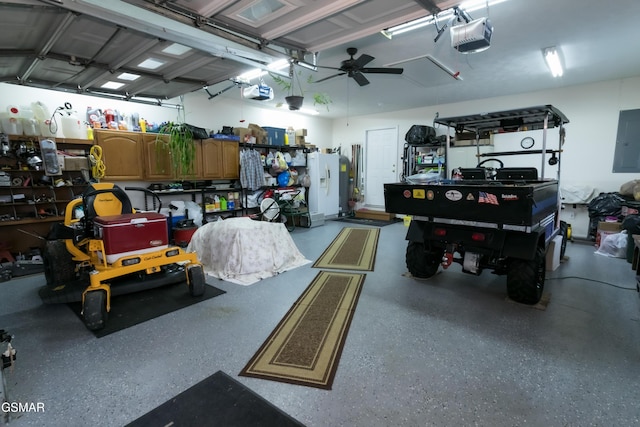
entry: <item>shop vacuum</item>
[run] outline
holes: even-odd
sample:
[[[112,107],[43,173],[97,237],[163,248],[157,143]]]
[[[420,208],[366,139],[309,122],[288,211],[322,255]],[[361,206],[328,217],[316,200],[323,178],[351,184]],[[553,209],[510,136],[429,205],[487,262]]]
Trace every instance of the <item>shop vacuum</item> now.
[[[176,223],[172,230],[173,238],[175,245],[185,248],[188,246],[193,235],[198,227],[194,224],[194,220],[186,218],[178,221]]]

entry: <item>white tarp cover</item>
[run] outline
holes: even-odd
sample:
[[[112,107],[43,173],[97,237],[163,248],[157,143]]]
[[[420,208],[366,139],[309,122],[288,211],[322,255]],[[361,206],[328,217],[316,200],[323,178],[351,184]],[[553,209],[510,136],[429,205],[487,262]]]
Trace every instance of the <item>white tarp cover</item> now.
[[[250,285],[262,279],[293,269],[311,262],[300,253],[292,239],[284,224],[259,221],[244,217],[239,217],[208,223],[198,228],[193,235],[187,251],[195,251],[204,266],[205,272],[214,277],[242,285]]]

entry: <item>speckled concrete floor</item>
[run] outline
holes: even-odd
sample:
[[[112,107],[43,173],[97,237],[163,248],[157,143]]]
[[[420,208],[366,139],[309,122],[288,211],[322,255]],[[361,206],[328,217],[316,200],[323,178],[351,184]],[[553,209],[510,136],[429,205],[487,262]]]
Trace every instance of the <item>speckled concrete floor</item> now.
[[[236,376],[318,271],[311,264],[246,287],[209,278],[210,283],[227,291],[224,295],[97,340],[65,305],[42,305],[35,290],[44,283],[41,275],[0,283],[0,327],[11,331],[19,355],[18,364],[8,379],[12,401],[44,403],[45,412],[22,414],[11,426],[122,426],[218,370],[223,370],[308,426],[623,426],[640,425],[638,382],[640,375],[640,303],[630,265],[624,260],[596,256],[591,245],[571,243],[566,252],[571,259],[549,274],[545,289],[551,301],[545,312],[505,300],[505,277],[486,272],[477,277],[463,274],[458,264],[426,281],[405,277],[403,223],[382,227],[375,271],[368,274],[331,391]],[[295,230],[292,235],[301,252],[310,260],[316,259],[346,223],[329,221],[322,227]],[[584,279],[598,280],[635,290],[625,290]]]

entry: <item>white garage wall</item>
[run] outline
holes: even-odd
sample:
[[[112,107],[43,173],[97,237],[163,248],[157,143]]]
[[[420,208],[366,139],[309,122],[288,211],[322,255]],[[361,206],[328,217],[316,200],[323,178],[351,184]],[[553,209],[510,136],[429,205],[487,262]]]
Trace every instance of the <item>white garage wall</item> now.
[[[601,192],[618,191],[622,183],[638,178],[638,174],[613,174],[612,170],[619,110],[640,108],[640,77],[556,89],[552,90],[428,107],[367,116],[352,117],[333,121],[333,143],[335,147],[342,145],[344,153],[349,154],[351,144],[364,144],[365,130],[385,126],[399,126],[401,136],[414,124],[431,125],[437,112],[442,117],[470,114],[486,111],[496,111],[538,105],[551,104],[560,109],[571,121],[566,127],[567,135],[562,156],[561,182],[563,186],[586,185],[595,189],[595,194]],[[570,205],[563,212],[563,216],[571,223],[575,237],[587,236],[588,218],[585,207]],[[474,157],[475,149],[454,148],[450,160],[454,162],[468,161]],[[519,148],[520,135],[514,134],[516,148]],[[550,131],[550,135],[557,139],[557,132]],[[540,167],[538,158],[534,166]],[[454,167],[460,165],[449,163]],[[549,177],[550,172],[544,174]]]
[[[261,108],[259,101],[222,98],[209,99],[205,91],[187,94],[184,98],[185,113],[187,123],[216,131],[224,126],[245,127],[250,123],[266,126],[287,128],[292,125],[295,129],[304,128],[308,129],[307,141],[319,146],[331,147],[331,120],[282,110]],[[0,111],[5,111],[8,105],[27,106],[36,101],[41,101],[48,107],[51,113],[66,102],[70,102],[80,118],[85,119],[87,107],[106,109],[110,108],[129,113],[138,112],[140,116],[151,122],[175,121],[179,119],[176,107],[163,107],[82,95],[0,83]],[[180,99],[167,100],[168,104],[178,104]],[[63,136],[61,132],[57,136]]]
[[[619,110],[640,108],[640,77],[636,77],[531,93],[420,108],[367,116],[354,116],[333,120],[324,119],[291,112],[262,108],[257,101],[223,98],[209,100],[204,91],[185,95],[186,120],[191,124],[215,130],[220,129],[223,125],[237,127],[253,123],[264,126],[308,128],[307,140],[321,148],[342,148],[342,153],[350,156],[352,144],[364,144],[365,130],[398,125],[400,136],[399,153],[402,153],[402,137],[413,124],[432,124],[436,112],[442,117],[510,109],[535,105],[552,104],[564,112],[569,119],[566,142],[563,148],[561,182],[563,186],[587,186],[593,188],[596,195],[600,192],[618,191],[621,184],[638,177],[637,174],[612,174],[612,168]],[[25,105],[38,100],[44,102],[51,111],[69,101],[82,116],[88,106],[103,108],[109,107],[129,112],[135,111],[150,121],[177,120],[177,113],[175,109],[45,90],[0,83],[0,111],[4,111],[8,105]],[[562,217],[572,223],[574,235],[578,237],[586,236],[588,224],[587,207],[567,205]],[[454,148],[447,163],[454,167],[475,162],[475,149]],[[502,139],[511,137],[501,135],[494,149],[505,143]],[[514,133],[514,144],[518,145],[521,135]],[[549,168],[544,175],[553,177],[554,171]],[[557,133],[552,130],[549,137],[557,138]],[[539,158],[534,165],[539,167]],[[400,165],[400,154],[397,161]]]

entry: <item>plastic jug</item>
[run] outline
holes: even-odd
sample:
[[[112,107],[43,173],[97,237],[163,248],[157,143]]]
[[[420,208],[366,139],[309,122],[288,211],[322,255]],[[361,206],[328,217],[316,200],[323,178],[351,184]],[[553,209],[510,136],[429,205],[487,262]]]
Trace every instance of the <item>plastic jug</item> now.
[[[22,123],[19,116],[19,109],[14,106],[9,106],[5,112],[0,112],[0,121],[2,125],[3,132],[6,134],[15,135],[23,135],[23,130]]]
[[[31,110],[33,111],[33,115],[35,119],[43,121],[51,119],[51,115],[50,111],[46,105],[40,101],[35,102],[31,103]]]
[[[72,115],[64,115],[61,119],[62,127],[62,131],[65,138],[80,139],[86,139],[86,129],[83,125],[81,120],[74,114]]]
[[[45,137],[55,137],[57,129],[56,125],[51,123],[52,116],[49,109],[44,103],[40,101],[35,102],[31,103],[31,109],[33,112],[33,116],[38,124],[39,134]]]

